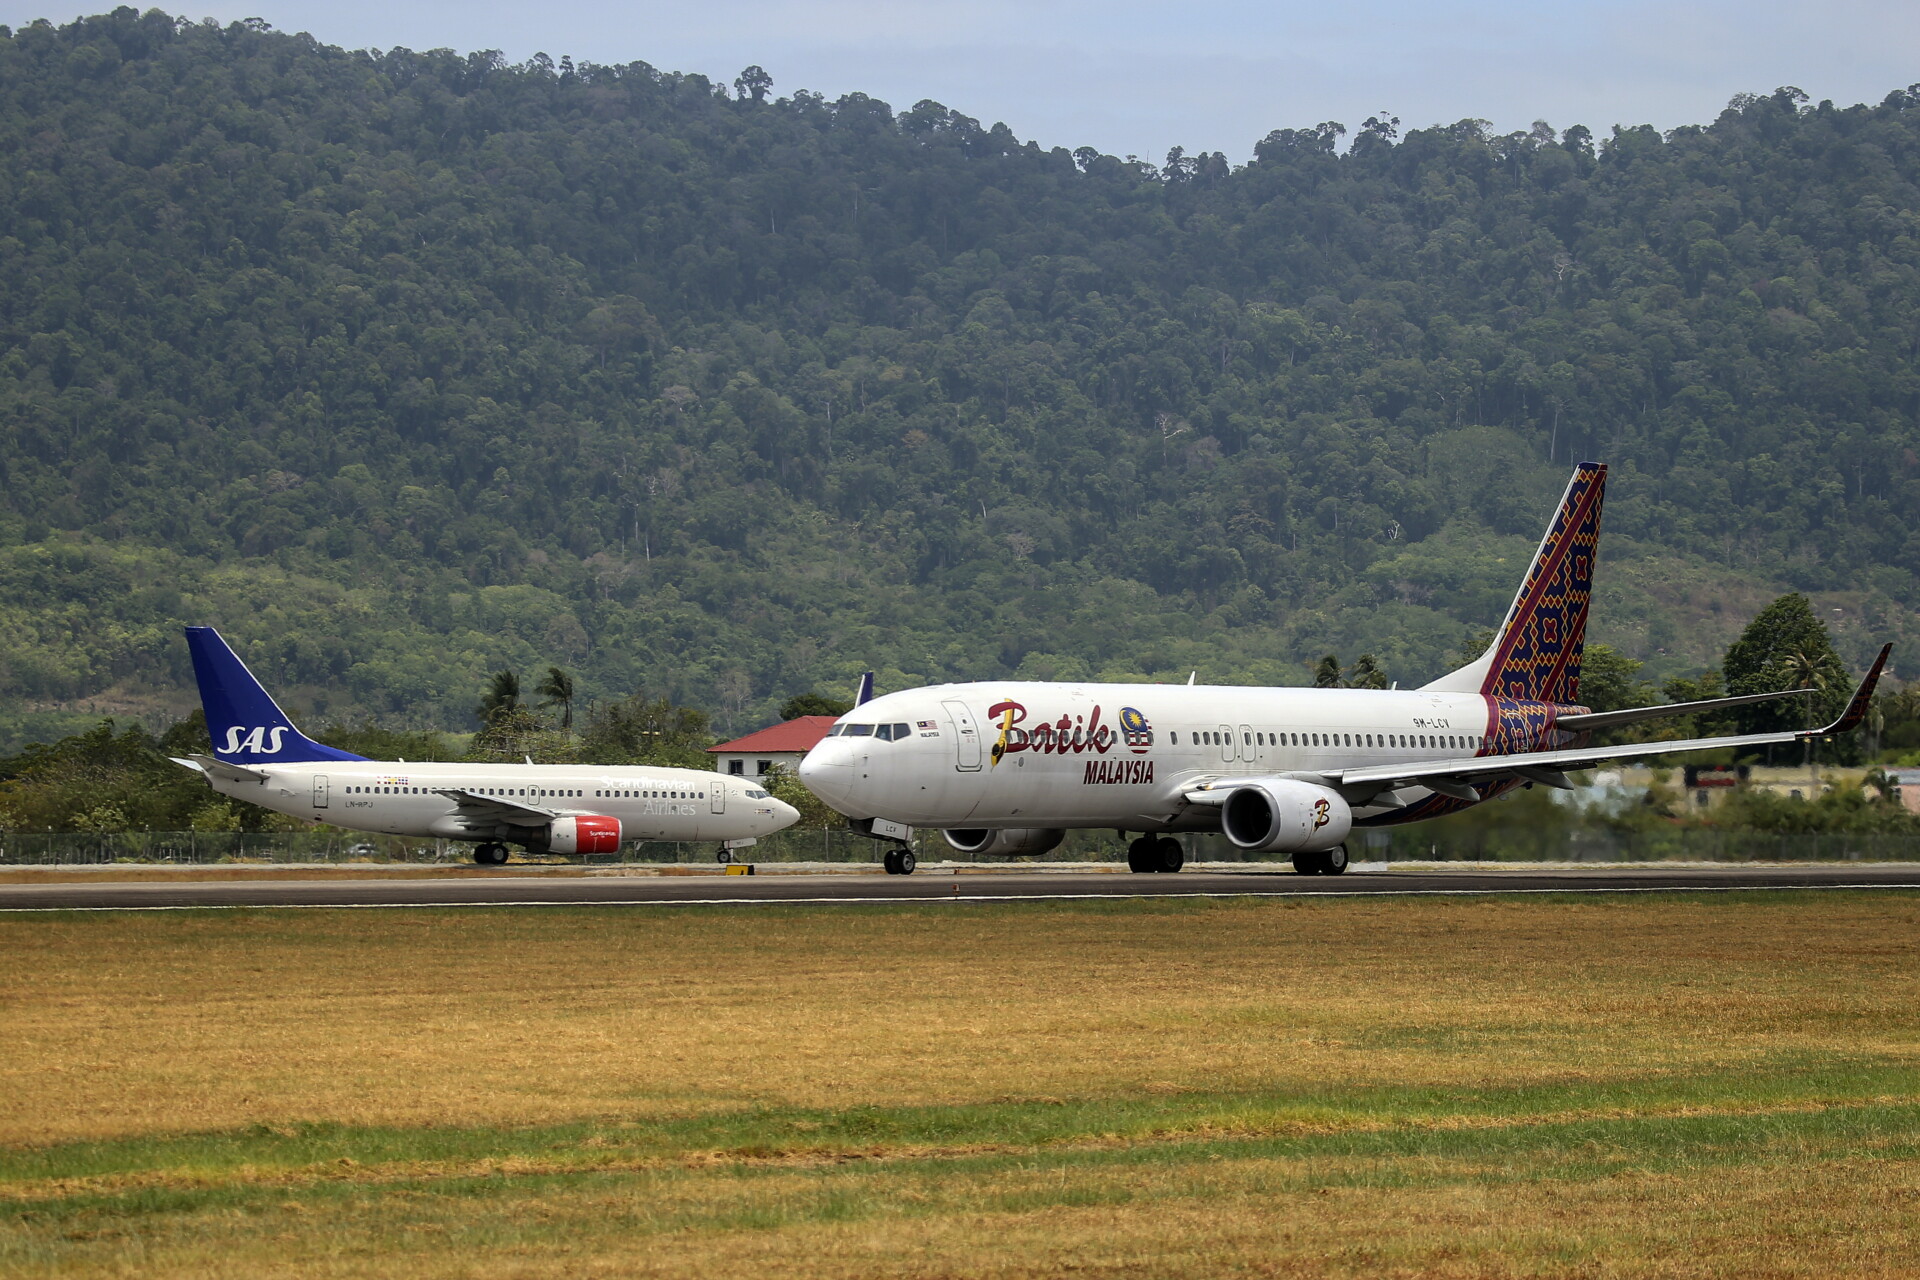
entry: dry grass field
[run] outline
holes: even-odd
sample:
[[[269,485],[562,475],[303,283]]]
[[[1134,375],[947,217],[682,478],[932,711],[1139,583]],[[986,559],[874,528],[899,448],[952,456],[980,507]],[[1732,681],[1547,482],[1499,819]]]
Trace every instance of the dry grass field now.
[[[1920,1274],[1920,897],[1807,893],[1557,899],[1194,901],[925,906],[163,913],[0,917],[0,1273],[205,1276],[1024,1275],[1792,1276]]]

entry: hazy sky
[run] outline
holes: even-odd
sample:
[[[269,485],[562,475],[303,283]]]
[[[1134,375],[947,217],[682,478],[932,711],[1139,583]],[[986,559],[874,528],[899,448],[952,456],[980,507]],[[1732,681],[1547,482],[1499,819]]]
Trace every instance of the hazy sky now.
[[[804,88],[834,96],[859,89],[903,109],[926,97],[1046,145],[1087,146],[1159,160],[1172,144],[1244,159],[1266,131],[1335,119],[1355,128],[1367,115],[1389,111],[1411,127],[1482,116],[1504,132],[1543,118],[1556,127],[1706,123],[1735,95],[1790,84],[1847,106],[1920,80],[1920,5],[1911,0],[1644,2],[1522,4],[1507,0],[1387,0],[1347,9],[1303,2],[1152,4],[1134,0],[807,0],[713,0],[682,2],[435,0],[203,0],[183,10],[224,21],[250,16],[347,47],[498,48],[516,62],[538,51],[601,62],[641,61],[730,81],[748,63],[771,73],[776,96]],[[17,26],[42,15],[57,21],[113,7],[65,0],[0,0],[0,21]]]

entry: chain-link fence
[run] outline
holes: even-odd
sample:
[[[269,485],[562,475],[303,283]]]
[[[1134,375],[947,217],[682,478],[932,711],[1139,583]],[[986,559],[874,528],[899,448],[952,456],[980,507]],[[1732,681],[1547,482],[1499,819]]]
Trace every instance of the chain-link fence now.
[[[1600,829],[1449,829],[1443,826],[1412,826],[1355,832],[1347,845],[1354,861],[1648,862],[1919,861],[1920,839],[1893,835],[1777,834],[1692,828],[1623,832]],[[0,865],[77,865],[123,863],[202,864],[235,863],[296,864],[353,863],[458,864],[471,862],[471,844],[321,829],[286,833],[179,832],[0,834]],[[879,862],[885,846],[843,829],[781,831],[737,852],[741,861],[859,863]],[[583,859],[594,864],[716,862],[718,842],[641,842],[624,846],[620,854]],[[1059,847],[1033,860],[1042,862],[1124,862],[1126,843],[1112,832],[1071,832]],[[1289,855],[1245,853],[1218,835],[1180,836],[1190,862],[1283,862]],[[951,851],[937,830],[916,833],[916,852],[923,861],[970,860]]]

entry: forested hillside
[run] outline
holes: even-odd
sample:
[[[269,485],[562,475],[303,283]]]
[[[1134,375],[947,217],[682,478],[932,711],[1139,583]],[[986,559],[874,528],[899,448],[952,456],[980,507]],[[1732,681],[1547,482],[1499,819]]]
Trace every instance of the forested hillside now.
[[[929,101],[900,112],[865,96],[778,95],[755,67],[729,87],[694,75],[440,51],[347,52],[249,22],[220,27],[127,10],[0,37],[0,739],[66,728],[92,711],[187,705],[182,621],[216,623],[301,707],[328,718],[464,728],[489,670],[567,667],[586,701],[646,690],[712,711],[720,729],[748,729],[795,691],[844,692],[867,665],[883,682],[1088,674],[1305,683],[1322,653],[1371,651],[1403,683],[1433,676],[1472,629],[1496,621],[1574,458],[1612,463],[1595,632],[1665,677],[1713,662],[1758,605],[1787,588],[1811,591],[1850,662],[1882,635],[1902,640],[1897,667],[1920,668],[1913,611],[1920,533],[1920,87],[1845,109],[1786,90],[1736,101],[1710,126],[1492,134],[1478,121],[1402,132],[1392,120],[1273,131],[1246,164],[1176,152],[1162,165],[1036,144]]]

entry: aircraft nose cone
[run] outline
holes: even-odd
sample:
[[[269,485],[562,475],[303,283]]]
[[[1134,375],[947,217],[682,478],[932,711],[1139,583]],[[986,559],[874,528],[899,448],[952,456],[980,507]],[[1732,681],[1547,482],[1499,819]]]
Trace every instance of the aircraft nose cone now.
[[[798,821],[801,815],[795,807],[777,798],[769,797],[773,810],[774,819],[773,830],[784,830]]]
[[[853,754],[845,742],[835,739],[826,739],[812,748],[799,764],[798,773],[803,785],[831,807],[848,816],[867,816],[851,814],[847,807],[854,781]]]

